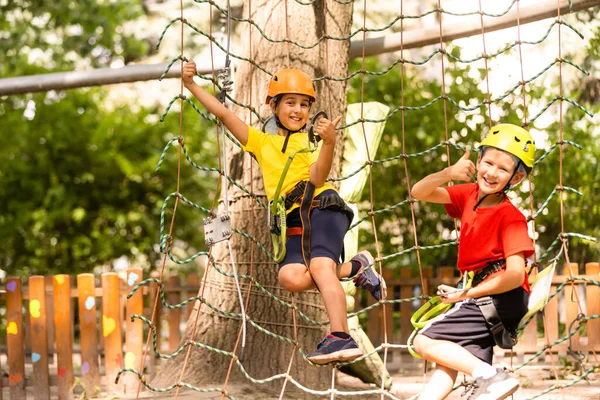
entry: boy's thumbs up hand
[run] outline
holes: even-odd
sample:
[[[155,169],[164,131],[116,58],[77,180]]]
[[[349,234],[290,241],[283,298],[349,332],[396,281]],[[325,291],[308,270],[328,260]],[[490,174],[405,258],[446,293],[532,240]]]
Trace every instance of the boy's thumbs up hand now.
[[[476,171],[475,166],[473,162],[469,160],[470,150],[467,148],[465,152],[461,158],[453,165],[448,168],[448,172],[450,176],[451,180],[459,180],[469,182],[472,178]]]

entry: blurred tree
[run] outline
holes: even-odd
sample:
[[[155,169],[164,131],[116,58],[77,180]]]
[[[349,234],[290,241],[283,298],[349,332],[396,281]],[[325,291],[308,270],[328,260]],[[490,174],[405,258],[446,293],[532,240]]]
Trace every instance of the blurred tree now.
[[[158,256],[159,218],[164,197],[176,190],[176,170],[177,146],[172,147],[160,173],[154,171],[163,147],[170,138],[179,135],[179,118],[170,114],[162,125],[157,118],[162,109],[141,107],[138,103],[125,106],[110,101],[104,88],[0,97],[0,116],[4,129],[0,139],[0,233],[0,268],[13,275],[90,272],[94,266],[106,264],[123,255],[148,261],[145,267],[152,268]],[[15,76],[90,67],[104,67],[119,59],[124,62],[148,54],[148,45],[125,32],[124,24],[142,14],[139,3],[86,1],[78,2],[59,0],[55,2],[28,1],[4,2],[0,16],[1,47],[0,56],[0,77]],[[185,143],[195,162],[204,166],[215,166],[217,162],[213,127],[190,112],[184,120]],[[216,186],[217,173],[204,173],[193,168],[183,159],[181,194],[208,208]],[[190,251],[203,247],[203,234],[197,231],[204,215],[184,205],[179,207],[175,232],[176,247],[183,247]]]

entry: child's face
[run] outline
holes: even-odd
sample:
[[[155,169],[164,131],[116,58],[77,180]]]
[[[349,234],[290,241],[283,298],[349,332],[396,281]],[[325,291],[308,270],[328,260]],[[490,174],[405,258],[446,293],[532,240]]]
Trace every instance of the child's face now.
[[[490,147],[484,153],[478,160],[477,165],[477,182],[479,186],[479,190],[484,194],[490,194],[497,193],[503,190],[506,185],[513,174],[514,170],[516,166],[513,157],[509,153]],[[523,173],[516,173],[510,184],[515,184],[523,178]]]
[[[291,131],[299,130],[307,123],[310,106],[309,97],[305,95],[295,94],[284,94],[274,110],[281,123]]]

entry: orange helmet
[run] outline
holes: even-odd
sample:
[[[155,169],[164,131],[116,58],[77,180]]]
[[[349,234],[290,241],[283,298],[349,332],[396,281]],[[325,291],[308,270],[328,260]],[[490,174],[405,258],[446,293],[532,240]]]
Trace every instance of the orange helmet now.
[[[306,95],[310,97],[312,102],[316,101],[315,91],[312,79],[305,73],[297,69],[282,69],[273,75],[268,85],[268,91],[266,99],[266,104],[270,103],[271,99],[279,95],[289,93]]]

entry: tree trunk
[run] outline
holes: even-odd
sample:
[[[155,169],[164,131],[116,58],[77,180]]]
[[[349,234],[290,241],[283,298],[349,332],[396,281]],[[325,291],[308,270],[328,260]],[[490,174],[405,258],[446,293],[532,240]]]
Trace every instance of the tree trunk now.
[[[314,77],[347,77],[349,41],[324,40],[313,49],[302,49],[292,44],[274,44],[264,39],[256,28],[252,28],[251,49],[250,53],[248,24],[242,24],[240,33],[242,45],[237,52],[271,72],[287,67],[299,68]],[[287,371],[292,354],[294,358],[290,373],[300,383],[313,389],[325,389],[331,385],[331,367],[319,368],[309,366],[291,344],[259,331],[248,323],[246,342],[242,364],[252,378],[263,379]],[[304,44],[312,44],[325,34],[335,37],[348,36],[351,28],[352,4],[342,4],[329,0],[325,6],[322,0],[307,6],[288,0],[287,32],[290,40]],[[286,302],[291,302],[292,298],[277,282],[277,265],[270,260],[248,239],[234,233],[230,241],[238,274],[249,274],[274,295]],[[195,327],[193,340],[226,351],[233,351],[241,325],[240,318],[224,318],[203,305],[195,304],[200,313],[196,325],[194,311],[189,321],[185,337],[190,338]],[[272,252],[266,211],[244,192],[229,184],[229,209],[234,227],[253,236]],[[246,312],[253,321],[265,329],[291,339],[295,338],[293,312],[264,294],[252,285]],[[181,381],[196,385],[215,384],[224,385],[231,358],[205,349],[194,348]],[[241,103],[250,104],[260,110],[263,119],[271,115],[270,109],[264,103],[269,76],[248,62],[239,62],[235,80],[235,98]],[[267,201],[261,175],[256,163],[250,156],[228,141],[228,173],[234,180],[253,192],[266,205]],[[251,2],[251,17],[269,38],[282,39],[286,37],[285,0],[256,0]],[[207,271],[207,283],[203,296],[213,305],[223,311],[239,313],[240,307],[234,280],[209,267]],[[318,101],[311,110],[313,114],[320,110],[326,111],[332,119],[343,114],[346,106],[346,83],[326,80],[316,83]],[[313,325],[296,316],[298,343],[306,353],[313,351],[328,329]],[[301,311],[317,321],[327,320],[320,293],[314,291],[296,295],[296,304]],[[186,355],[182,354],[164,364],[154,384],[162,387],[175,383],[180,375]],[[228,272],[233,272],[227,244],[222,242],[213,247],[216,265]],[[338,134],[332,177],[339,176],[343,138]],[[234,112],[249,124],[261,128],[260,122],[247,109],[237,108]],[[248,382],[235,364],[229,380]],[[250,281],[241,278],[242,293],[245,301]],[[281,379],[275,381],[271,389],[281,388],[285,380]],[[247,2],[244,7],[244,17],[249,16],[249,7]],[[286,392],[296,390],[291,383],[286,386]],[[225,212],[221,198],[220,213]],[[240,345],[236,353],[241,356]]]

